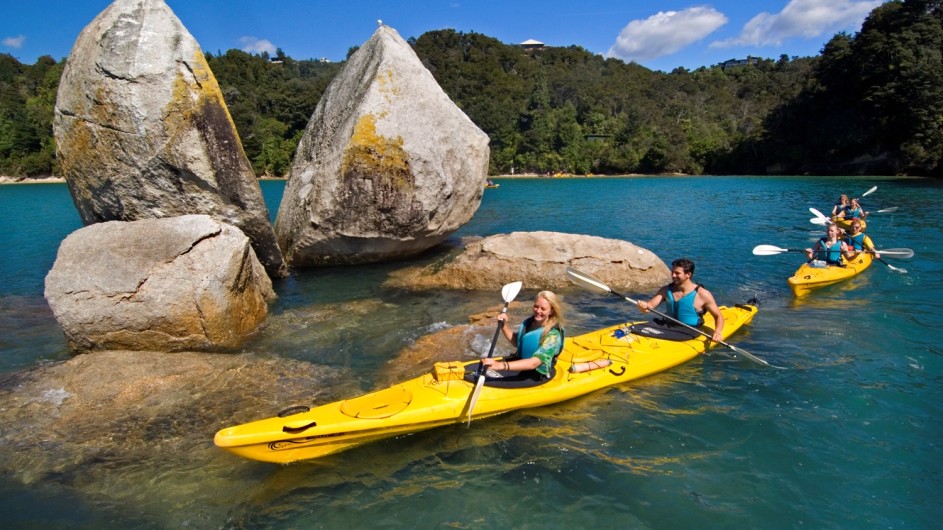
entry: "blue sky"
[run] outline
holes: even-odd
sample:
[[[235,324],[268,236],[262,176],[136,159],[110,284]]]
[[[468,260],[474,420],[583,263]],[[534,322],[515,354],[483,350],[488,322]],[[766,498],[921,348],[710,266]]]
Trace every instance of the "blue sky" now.
[[[717,0],[712,2],[631,0],[354,0],[343,1],[305,0],[280,0],[275,2],[236,0],[165,0],[206,52],[216,53],[235,48],[257,53],[280,48],[292,58],[343,60],[349,48],[363,44],[373,34],[379,18],[405,38],[418,37],[427,31],[447,28],[480,33],[514,44],[533,38],[552,46],[578,45],[594,53],[636,62],[651,69],[669,71],[677,67],[692,69],[750,55],[772,58],[816,55],[835,32],[857,32],[866,15],[885,0]],[[66,57],[80,31],[109,4],[109,0],[6,0],[0,20],[0,53],[7,53],[30,65],[40,56]]]

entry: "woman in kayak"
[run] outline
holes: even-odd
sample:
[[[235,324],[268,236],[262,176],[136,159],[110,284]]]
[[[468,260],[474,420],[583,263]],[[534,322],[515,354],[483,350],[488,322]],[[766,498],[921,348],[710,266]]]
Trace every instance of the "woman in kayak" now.
[[[852,250],[851,259],[855,257],[862,251],[866,251],[872,253],[876,259],[881,258],[869,236],[863,233],[860,220],[856,219],[851,222],[850,232],[845,234],[845,243]]]
[[[859,198],[852,198],[849,205],[845,208],[843,218],[846,219],[865,219],[867,216],[867,212],[864,211],[860,204]]]
[[[833,205],[833,208],[831,213],[832,217],[839,217],[845,210],[849,204],[849,199],[847,194],[841,194],[838,202]]]
[[[509,323],[507,313],[499,314],[498,319],[506,323],[502,328],[504,336],[518,347],[514,357],[501,360],[486,358],[482,360],[484,367],[500,371],[532,372],[535,377],[545,379],[550,377],[555,358],[562,350],[564,339],[563,325],[564,319],[558,297],[552,291],[541,291],[535,298],[532,316],[525,319],[516,331],[512,331],[512,327]]]
[[[840,236],[840,230],[838,226],[831,222],[826,229],[826,237],[820,238],[812,248],[806,248],[805,251],[806,256],[809,261],[816,260],[824,261],[827,265],[842,265],[842,256],[850,260],[855,254]]]

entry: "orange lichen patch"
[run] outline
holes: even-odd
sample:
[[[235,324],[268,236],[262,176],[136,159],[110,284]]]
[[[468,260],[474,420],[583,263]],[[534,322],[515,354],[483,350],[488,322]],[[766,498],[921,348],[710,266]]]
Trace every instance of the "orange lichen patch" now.
[[[412,181],[408,155],[403,148],[403,137],[388,138],[378,134],[376,128],[377,117],[372,114],[366,114],[358,120],[348,146],[344,152],[341,170],[345,178],[367,178],[380,180],[399,189],[411,185]]]
[[[198,113],[201,113],[206,106],[214,106],[223,109],[232,131],[237,130],[222,96],[220,87],[203,55],[200,51],[196,51],[188,65],[190,70],[180,67],[174,80],[171,98],[165,110],[165,125],[169,130],[173,130],[185,123],[192,122]]]

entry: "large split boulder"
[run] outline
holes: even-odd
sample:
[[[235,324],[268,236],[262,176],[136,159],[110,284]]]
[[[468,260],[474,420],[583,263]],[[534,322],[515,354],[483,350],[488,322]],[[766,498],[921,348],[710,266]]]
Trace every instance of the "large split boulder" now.
[[[502,285],[519,280],[529,289],[562,289],[572,286],[565,273],[567,267],[572,267],[592,275],[614,288],[644,291],[663,284],[670,280],[670,271],[663,261],[650,251],[626,241],[583,235],[538,231],[495,235],[469,243],[461,253],[423,267],[413,267],[400,270],[392,274],[387,282],[388,286],[416,289],[500,289]]]
[[[382,25],[368,42],[352,55],[323,95],[298,146],[276,221],[276,235],[289,264],[298,266],[377,262],[411,256],[436,245],[468,221],[480,205],[489,161],[488,137],[448,98],[408,44],[391,28]]]
[[[225,349],[237,346],[267,317],[268,302],[275,297],[270,280],[256,257],[247,237],[237,228],[217,221],[205,215],[192,215],[165,219],[99,223],[85,227],[69,235],[60,246],[56,260],[45,281],[45,296],[73,351],[118,349],[168,351]]]
[[[59,86],[53,123],[58,159],[81,218],[85,224],[114,220],[128,221],[204,213],[240,228],[251,240],[259,258],[273,278],[283,276],[287,270],[278,247],[258,181],[245,154],[220,89],[197,42],[163,0],[115,0],[80,33],[67,60]]]

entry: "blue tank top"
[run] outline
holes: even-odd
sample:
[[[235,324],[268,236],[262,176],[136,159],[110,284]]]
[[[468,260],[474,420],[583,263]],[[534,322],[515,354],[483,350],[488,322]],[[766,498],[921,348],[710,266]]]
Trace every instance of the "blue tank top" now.
[[[676,302],[669,288],[665,297],[668,315],[690,326],[699,326],[702,322],[699,313],[695,310],[694,305],[696,294],[700,287],[698,284],[695,289],[678,300]]]

